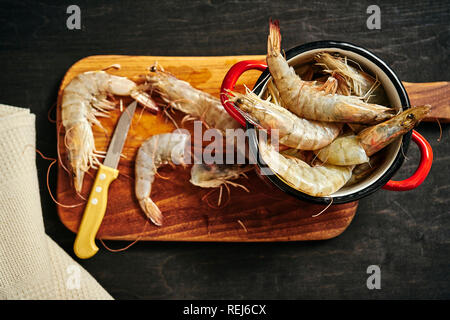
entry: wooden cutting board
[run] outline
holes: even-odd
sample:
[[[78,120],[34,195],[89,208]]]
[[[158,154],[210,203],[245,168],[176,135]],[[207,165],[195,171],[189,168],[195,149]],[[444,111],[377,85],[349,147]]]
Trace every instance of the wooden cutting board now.
[[[165,179],[157,177],[153,185],[151,197],[162,211],[165,219],[163,227],[157,227],[147,221],[134,195],[134,160],[140,144],[154,134],[174,131],[174,125],[161,115],[155,116],[139,107],[134,117],[123,152],[124,156],[119,165],[120,177],[111,184],[106,213],[96,238],[124,240],[197,241],[281,241],[329,239],[341,234],[350,224],[356,212],[358,202],[332,206],[319,216],[312,217],[325,207],[304,202],[287,195],[262,179],[253,171],[248,174],[248,179],[242,178],[235,180],[250,189],[248,193],[239,188],[231,188],[230,198],[224,191],[221,206],[217,206],[219,191],[217,190],[204,199],[209,190],[190,185],[190,168],[164,166],[158,171]],[[64,130],[61,125],[60,103],[62,90],[76,75],[86,71],[103,69],[114,64],[120,64],[120,70],[108,69],[109,73],[126,77],[139,82],[139,76],[146,73],[148,67],[156,62],[180,79],[190,82],[193,86],[218,97],[222,81],[229,68],[238,61],[251,59],[264,60],[264,56],[201,57],[102,56],[91,56],[78,61],[67,72],[60,86],[57,111],[58,147],[61,158],[65,161],[67,154],[64,147]],[[82,204],[72,208],[58,206],[58,214],[64,225],[73,232],[77,231],[84,209],[84,202],[73,190],[69,174],[59,164],[57,184],[57,200],[64,205]],[[432,103],[447,114],[443,121],[450,119],[448,82],[426,84],[405,83],[413,104]],[[106,150],[120,111],[111,112],[111,118],[102,118],[101,122],[107,132],[93,126],[97,150]],[[237,85],[237,90],[242,92],[244,83],[251,88],[261,73],[257,71],[249,71],[243,75]],[[90,174],[85,176],[82,196],[88,197],[96,170],[91,169]],[[184,114],[176,112],[173,117],[179,123]],[[130,99],[123,99],[124,106],[129,103]]]

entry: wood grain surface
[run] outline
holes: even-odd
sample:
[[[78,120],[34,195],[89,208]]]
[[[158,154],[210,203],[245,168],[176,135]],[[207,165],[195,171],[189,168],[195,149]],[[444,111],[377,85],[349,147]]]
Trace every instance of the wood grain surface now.
[[[120,162],[119,167],[120,177],[110,185],[107,210],[97,236],[101,239],[187,241],[274,241],[319,240],[332,238],[340,234],[348,227],[356,212],[357,202],[340,205],[334,205],[318,217],[313,216],[325,208],[321,205],[315,205],[300,201],[284,193],[268,182],[264,181],[253,171],[248,174],[248,179],[242,178],[235,181],[246,186],[251,192],[233,188],[229,196],[224,192],[222,203],[226,203],[217,208],[219,189],[203,200],[210,190],[193,186],[190,182],[190,165],[186,168],[179,166],[172,168],[168,166],[159,170],[164,179],[157,177],[152,187],[151,197],[163,212],[165,222],[161,228],[147,222],[147,219],[141,210],[134,194],[134,161],[137,150],[143,141],[155,134],[173,131],[176,127],[162,115],[155,116],[144,110],[140,110],[135,113],[123,152],[125,156]],[[90,70],[99,70],[114,64],[120,64],[120,70],[108,69],[110,73],[128,77],[139,82],[139,75],[145,74],[147,68],[156,62],[180,79],[190,82],[193,86],[217,96],[224,76],[230,67],[238,61],[249,59],[258,59],[262,56],[206,57],[140,57],[118,56],[95,56],[83,59],[72,66],[68,71],[62,82],[59,95],[70,80],[78,74]],[[81,199],[73,192],[70,176],[60,165],[58,171],[57,199],[60,203],[71,204],[79,203]],[[111,118],[100,119],[107,132],[93,127],[97,150],[106,150],[113,132],[120,110],[111,113]],[[73,208],[58,206],[60,220],[72,231],[77,231],[84,209],[83,205]],[[243,84],[252,87],[258,76],[258,72],[248,72],[240,80],[236,90],[243,90]],[[86,199],[91,188],[95,171],[91,169],[91,175],[86,175],[82,194]],[[58,137],[58,145],[62,159],[67,159],[64,143],[64,130],[60,130]],[[184,115],[176,112],[175,119],[179,124]],[[58,124],[60,121],[60,106],[57,107]],[[193,137],[193,128],[188,127]],[[125,104],[130,100],[125,99]]]
[[[404,85],[410,99],[411,105],[419,105],[430,104],[432,107],[430,115],[423,121],[436,121],[437,118],[442,122],[450,122],[450,82],[441,81],[443,82],[421,83],[417,83],[403,82]]]

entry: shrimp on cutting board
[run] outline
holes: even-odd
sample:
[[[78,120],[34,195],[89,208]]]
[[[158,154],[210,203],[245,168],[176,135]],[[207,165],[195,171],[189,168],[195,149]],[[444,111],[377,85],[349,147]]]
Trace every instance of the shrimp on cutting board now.
[[[171,107],[186,114],[182,121],[199,119],[207,128],[216,129],[225,137],[227,130],[233,130],[242,127],[226,110],[219,99],[210,94],[195,88],[189,83],[179,79],[171,74],[154,66],[146,76],[146,82],[142,86],[150,94],[157,93],[164,102]],[[248,156],[248,149],[246,144],[238,143],[235,137],[234,146],[235,152],[247,158]]]
[[[431,107],[427,105],[410,108],[391,119],[374,126],[367,128],[355,135],[351,135],[339,137],[323,149],[314,151],[321,161],[331,164],[338,165],[344,165],[361,164],[369,161],[369,157],[377,152],[389,144],[397,138],[403,135],[409,131],[422,119],[430,112]]]
[[[161,226],[163,222],[163,217],[160,210],[150,197],[152,186],[159,167],[163,165],[171,163],[184,165],[185,150],[190,144],[190,135],[182,133],[165,133],[152,136],[141,145],[138,151],[135,163],[135,193],[141,208],[149,219],[157,226]]]
[[[242,176],[245,176],[245,173],[255,168],[251,165],[235,164],[208,164],[202,163],[200,164],[194,164],[191,169],[191,177],[190,181],[193,185],[198,186],[204,188],[216,188],[222,185],[229,184],[234,186],[238,185],[229,181],[232,180],[237,179]]]
[[[141,91],[133,81],[125,77],[115,76],[102,71],[89,71],[78,75],[65,87],[62,94],[61,111],[62,124],[65,129],[65,136],[64,140],[68,153],[69,166],[72,172],[73,178],[73,182],[76,192],[80,193],[82,188],[84,175],[89,169],[99,163],[98,158],[98,153],[95,147],[94,135],[91,128],[92,124],[102,127],[97,117],[108,117],[108,112],[116,108],[115,104],[107,99],[111,95],[130,96],[140,103],[147,107],[152,111],[157,111],[157,106],[150,97],[145,92]]]
[[[273,145],[263,139],[259,139],[259,149],[261,157],[268,166],[272,170],[294,188],[309,195],[318,197],[329,196],[344,186],[351,177],[354,165],[348,166],[336,166],[328,164],[319,165],[315,166],[311,166],[305,162],[295,157],[288,157],[278,152]]]
[[[220,206],[222,195],[222,187],[225,187],[230,197],[230,190],[228,185],[241,188],[247,192],[251,192],[244,185],[231,181],[243,177],[247,178],[246,173],[255,168],[253,165],[237,164],[217,164],[215,163],[211,164],[201,163],[199,164],[194,164],[191,169],[191,174],[190,183],[201,188],[219,188],[219,196],[217,206]],[[206,197],[210,194],[209,192]]]
[[[241,127],[239,123],[232,117],[229,114],[222,105],[219,99],[207,93],[193,87],[187,82],[179,79],[167,72],[153,68],[152,72],[146,76],[146,84],[143,85],[148,92],[156,93],[170,106],[190,116],[189,118],[199,119],[209,128],[217,128],[224,136],[226,133],[226,129],[236,129]]]
[[[268,38],[268,44],[267,63],[275,85],[279,92],[280,97],[282,101],[282,106],[288,109],[295,114],[303,118],[314,120],[334,122],[375,124],[393,117],[393,110],[383,106],[364,102],[360,97],[354,96],[348,96],[337,94],[330,94],[311,85],[301,79],[287,62],[281,53],[281,36],[278,21],[274,22],[270,21],[270,32]]]

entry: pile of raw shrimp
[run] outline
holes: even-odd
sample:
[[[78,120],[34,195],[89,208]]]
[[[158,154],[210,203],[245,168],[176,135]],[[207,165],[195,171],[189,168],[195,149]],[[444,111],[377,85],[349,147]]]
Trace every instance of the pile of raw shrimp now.
[[[269,168],[294,188],[312,196],[329,196],[344,187],[355,183],[369,175],[383,159],[381,150],[396,139],[412,129],[430,110],[429,106],[415,107],[402,112],[388,106],[388,100],[384,91],[378,80],[367,73],[356,63],[350,61],[344,56],[322,52],[315,55],[312,61],[303,64],[295,70],[287,62],[281,51],[281,36],[278,22],[271,23],[268,41],[267,63],[271,77],[268,81],[264,95],[260,97],[248,90],[245,94],[230,93],[229,98],[246,120],[256,125],[259,129],[278,134],[279,143],[284,147],[279,149],[265,141],[259,139],[259,152]]]

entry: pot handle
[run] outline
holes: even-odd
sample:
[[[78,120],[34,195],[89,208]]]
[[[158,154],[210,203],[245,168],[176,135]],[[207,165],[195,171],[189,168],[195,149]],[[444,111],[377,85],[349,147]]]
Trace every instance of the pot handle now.
[[[255,69],[257,70],[264,71],[267,69],[267,65],[263,61],[253,60],[245,60],[237,63],[232,66],[225,76],[221,87],[220,96],[222,104],[229,114],[242,125],[245,126],[246,122],[243,116],[237,111],[232,103],[228,101],[227,94],[231,94],[228,92],[234,90],[236,82],[243,73],[249,70]]]
[[[431,168],[433,158],[433,154],[432,149],[430,145],[426,139],[416,131],[413,129],[412,135],[412,139],[418,146],[420,150],[421,154],[421,159],[418,167],[414,174],[410,177],[404,180],[400,181],[395,181],[391,180],[387,182],[383,189],[394,191],[404,191],[411,190],[416,188],[424,181],[428,174]]]

